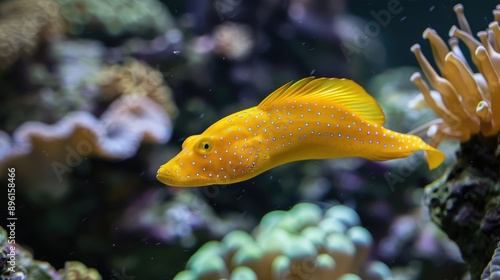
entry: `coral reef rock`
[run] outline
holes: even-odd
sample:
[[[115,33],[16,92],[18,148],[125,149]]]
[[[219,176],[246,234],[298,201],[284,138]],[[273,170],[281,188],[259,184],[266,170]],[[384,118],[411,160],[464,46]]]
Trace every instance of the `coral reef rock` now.
[[[0,227],[0,243],[1,265],[0,278],[7,280],[43,279],[50,280],[59,280],[63,279],[68,280],[100,280],[102,279],[98,271],[92,268],[88,268],[83,264],[77,261],[69,261],[65,263],[65,267],[57,272],[49,263],[41,261],[34,260],[32,254],[21,246],[10,241],[14,241],[15,240],[10,238],[11,234],[8,235],[6,230],[2,227]]]

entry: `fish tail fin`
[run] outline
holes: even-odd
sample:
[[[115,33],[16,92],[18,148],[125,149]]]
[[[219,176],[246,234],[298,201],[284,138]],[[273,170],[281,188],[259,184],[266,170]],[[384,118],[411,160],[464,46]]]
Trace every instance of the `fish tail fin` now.
[[[429,146],[429,148],[425,149],[427,161],[430,171],[438,167],[444,162],[445,158],[445,154],[438,150]]]

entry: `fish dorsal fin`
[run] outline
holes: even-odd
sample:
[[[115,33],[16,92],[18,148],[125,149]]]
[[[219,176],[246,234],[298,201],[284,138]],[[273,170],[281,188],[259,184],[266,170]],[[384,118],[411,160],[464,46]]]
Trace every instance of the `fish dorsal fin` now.
[[[294,83],[290,82],[277,89],[262,101],[257,107],[261,109],[268,108],[269,106],[281,104],[293,100],[302,100],[310,102],[315,102],[325,104],[336,104],[344,106],[351,112],[368,121],[383,125],[385,121],[385,117],[381,108],[374,98],[370,95],[359,85],[353,81],[348,79],[324,78],[306,77]]]

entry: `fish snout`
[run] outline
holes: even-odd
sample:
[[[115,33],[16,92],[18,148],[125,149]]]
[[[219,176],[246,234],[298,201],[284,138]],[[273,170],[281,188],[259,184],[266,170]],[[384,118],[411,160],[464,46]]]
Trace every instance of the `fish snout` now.
[[[161,182],[165,184],[169,185],[173,182],[174,176],[172,172],[170,172],[168,168],[164,165],[163,165],[158,169],[156,178]]]

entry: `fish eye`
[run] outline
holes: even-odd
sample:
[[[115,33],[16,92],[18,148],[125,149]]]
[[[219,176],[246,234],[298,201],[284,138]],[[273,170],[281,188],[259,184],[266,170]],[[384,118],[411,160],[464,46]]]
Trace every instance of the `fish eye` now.
[[[213,150],[213,141],[209,138],[202,138],[204,139],[200,139],[197,145],[197,148],[198,152],[203,153],[207,153]]]

